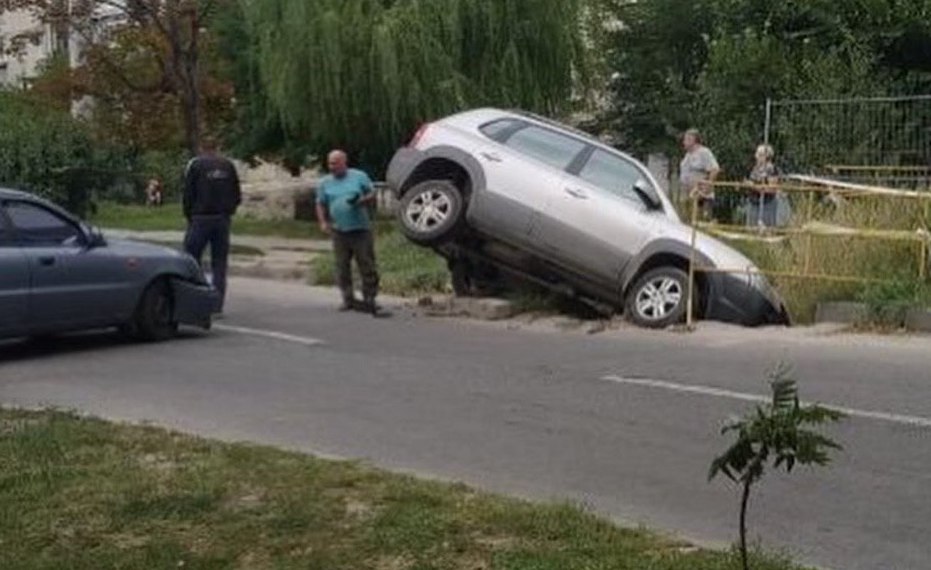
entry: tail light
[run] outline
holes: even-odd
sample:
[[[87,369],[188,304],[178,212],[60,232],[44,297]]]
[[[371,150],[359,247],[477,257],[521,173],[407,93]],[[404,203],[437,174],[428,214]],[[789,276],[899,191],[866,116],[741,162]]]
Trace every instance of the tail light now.
[[[411,140],[408,145],[409,147],[414,148],[418,145],[426,133],[430,126],[430,123],[423,123],[418,129]]]

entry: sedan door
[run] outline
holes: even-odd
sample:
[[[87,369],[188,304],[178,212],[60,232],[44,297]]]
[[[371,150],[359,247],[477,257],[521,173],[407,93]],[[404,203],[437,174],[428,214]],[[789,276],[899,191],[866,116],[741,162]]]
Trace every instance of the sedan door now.
[[[635,183],[648,184],[646,175],[634,162],[604,150],[596,148],[577,172],[566,174],[562,179],[561,190],[548,205],[543,220],[543,238],[563,265],[581,274],[591,276],[607,286],[618,284],[620,275],[624,267],[640,250],[653,230],[657,213],[650,211],[634,190]]]
[[[28,201],[9,201],[4,206],[29,265],[31,274],[31,289],[28,307],[28,320],[35,329],[81,328],[113,324],[126,317],[130,288],[126,262],[109,255],[104,248],[95,249],[89,248],[88,235],[76,222],[41,204]]]
[[[0,337],[16,335],[24,331],[26,321],[30,279],[28,262],[22,251],[15,242],[1,210],[0,212]]]
[[[476,210],[473,223],[488,234],[529,250],[541,251],[541,243],[531,234],[544,210],[545,206],[560,189],[559,184],[565,170],[585,148],[585,143],[552,130],[513,119],[505,119],[508,125],[518,124],[506,130],[485,132],[494,123],[482,129],[492,140],[477,151],[477,156],[484,169],[487,187]]]

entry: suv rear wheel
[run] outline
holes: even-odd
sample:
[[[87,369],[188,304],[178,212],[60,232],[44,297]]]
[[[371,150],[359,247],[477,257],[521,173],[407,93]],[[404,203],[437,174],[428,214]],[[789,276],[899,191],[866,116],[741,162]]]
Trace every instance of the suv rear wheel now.
[[[687,307],[688,277],[686,273],[677,267],[668,266],[651,270],[638,279],[628,295],[626,303],[626,311],[630,320],[639,326],[650,328],[661,328],[680,323],[685,319]]]
[[[404,195],[400,204],[399,215],[403,232],[410,240],[422,245],[437,245],[453,238],[460,227],[464,217],[464,201],[461,191],[452,182],[445,180],[431,180],[417,184]]]

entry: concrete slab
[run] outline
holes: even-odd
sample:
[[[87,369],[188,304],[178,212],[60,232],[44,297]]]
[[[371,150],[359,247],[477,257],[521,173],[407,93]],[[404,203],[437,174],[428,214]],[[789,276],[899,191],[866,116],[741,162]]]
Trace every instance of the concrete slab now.
[[[869,313],[868,308],[865,303],[847,302],[831,302],[819,304],[816,312],[815,323],[822,323],[857,324],[867,320]]]
[[[925,308],[912,308],[906,315],[905,325],[908,330],[920,332],[931,332],[931,309]]]
[[[455,316],[472,318],[478,320],[495,321],[508,319],[514,316],[517,312],[513,304],[508,300],[496,298],[481,298],[446,296],[432,296],[421,298],[418,302],[418,307],[429,316]]]

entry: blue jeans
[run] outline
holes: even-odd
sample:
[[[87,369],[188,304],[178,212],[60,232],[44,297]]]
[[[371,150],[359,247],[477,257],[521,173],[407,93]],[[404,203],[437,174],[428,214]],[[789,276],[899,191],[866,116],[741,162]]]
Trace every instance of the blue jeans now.
[[[219,294],[219,303],[218,310],[222,311],[226,294],[228,259],[230,247],[230,218],[225,216],[195,216],[190,221],[185,238],[185,251],[201,264],[204,251],[208,244],[210,245],[212,282]]]

